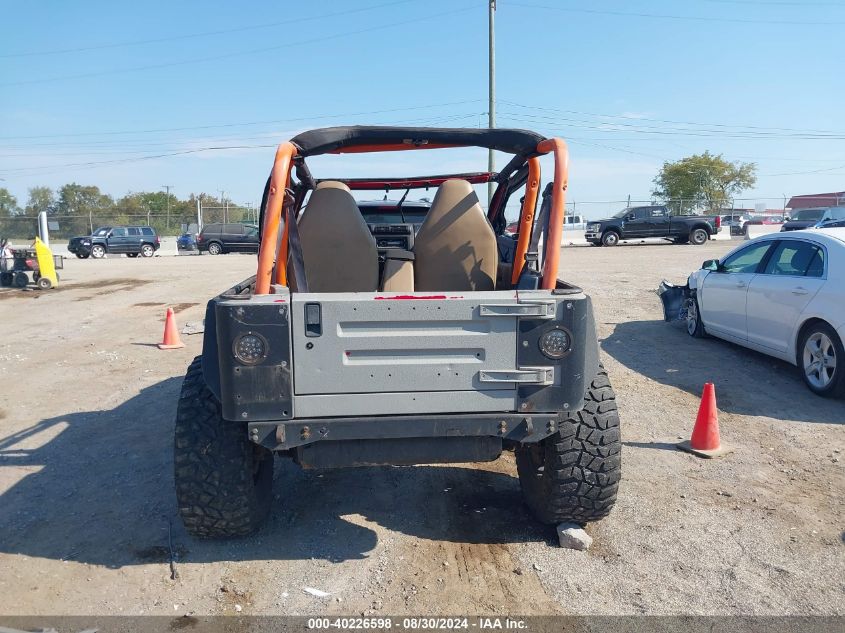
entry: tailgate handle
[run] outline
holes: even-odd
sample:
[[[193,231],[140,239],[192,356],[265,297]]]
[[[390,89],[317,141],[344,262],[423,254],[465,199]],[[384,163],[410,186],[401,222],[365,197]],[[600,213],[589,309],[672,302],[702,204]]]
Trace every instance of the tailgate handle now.
[[[485,383],[514,383],[527,384],[548,385],[553,383],[553,368],[540,367],[540,368],[505,370],[484,370],[479,372],[479,381]]]
[[[492,317],[499,316],[507,317],[516,316],[527,316],[539,318],[555,318],[555,302],[547,303],[504,304],[483,304],[479,306],[479,315]]]

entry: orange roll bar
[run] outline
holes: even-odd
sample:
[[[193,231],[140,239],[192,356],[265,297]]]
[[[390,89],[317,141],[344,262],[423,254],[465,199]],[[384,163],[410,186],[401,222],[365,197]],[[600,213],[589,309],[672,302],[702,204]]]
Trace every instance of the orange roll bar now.
[[[278,239],[279,229],[286,189],[288,185],[293,158],[297,152],[296,147],[288,141],[279,145],[276,154],[272,171],[268,197],[264,215],[254,295],[269,294],[273,272],[274,258],[277,254]],[[285,262],[281,260],[276,263],[284,269]]]
[[[530,240],[534,220],[536,204],[540,182],[541,174],[540,162],[538,157],[534,157],[528,160],[528,173],[524,203],[520,219],[518,240],[514,258],[511,283],[515,286],[519,278],[525,263],[525,258]]]
[[[545,254],[541,289],[554,289],[557,281],[559,264],[563,224],[565,217],[565,194],[568,183],[568,151],[566,143],[560,138],[552,138],[540,142],[537,147],[537,152],[544,153],[554,152],[554,175],[552,199],[548,234],[545,241]]]

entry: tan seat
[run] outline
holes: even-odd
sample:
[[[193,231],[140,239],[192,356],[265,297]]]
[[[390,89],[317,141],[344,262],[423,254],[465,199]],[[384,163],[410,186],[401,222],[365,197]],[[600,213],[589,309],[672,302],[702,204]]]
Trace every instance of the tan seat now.
[[[486,217],[472,186],[465,180],[447,180],[439,187],[431,207],[415,239],[415,291],[482,291],[494,289],[498,262],[498,255],[495,234]]]
[[[319,184],[312,193],[308,203],[297,224],[302,250],[302,255],[309,292],[375,292],[378,288],[379,277],[378,254],[376,243],[348,187],[341,182],[327,181]]]

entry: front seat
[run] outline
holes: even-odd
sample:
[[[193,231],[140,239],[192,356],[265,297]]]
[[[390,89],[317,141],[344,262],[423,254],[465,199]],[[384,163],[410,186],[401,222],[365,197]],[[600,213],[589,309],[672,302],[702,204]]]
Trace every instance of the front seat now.
[[[498,254],[495,234],[470,183],[464,180],[446,180],[438,189],[430,209],[415,239],[415,291],[488,291],[494,289],[498,263]]]
[[[309,292],[375,292],[378,287],[378,253],[376,243],[348,187],[340,182],[326,181],[320,183],[313,192],[297,224],[306,278]],[[289,263],[288,270],[292,289],[296,289],[292,267]]]

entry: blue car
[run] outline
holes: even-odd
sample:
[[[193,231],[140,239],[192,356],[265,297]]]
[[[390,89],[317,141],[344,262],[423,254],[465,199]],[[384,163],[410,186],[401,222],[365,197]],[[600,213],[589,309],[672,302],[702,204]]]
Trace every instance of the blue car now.
[[[195,236],[191,233],[184,233],[177,237],[177,248],[179,252],[197,252],[198,250]]]

